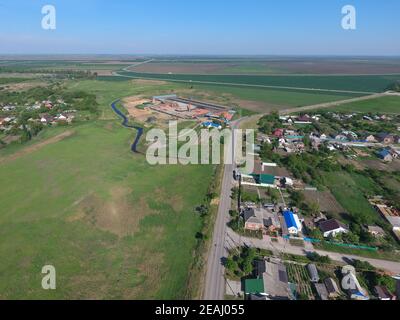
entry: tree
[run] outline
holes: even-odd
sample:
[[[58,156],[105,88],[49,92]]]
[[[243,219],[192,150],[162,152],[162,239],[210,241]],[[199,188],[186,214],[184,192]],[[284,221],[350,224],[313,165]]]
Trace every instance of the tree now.
[[[228,257],[225,263],[225,266],[229,271],[234,272],[236,271],[234,270],[236,270],[238,266],[236,261],[235,261],[230,257]]]
[[[331,262],[331,260],[329,256],[322,256],[320,255],[316,252],[312,252],[307,255],[308,259],[312,261],[326,264],[330,264]]]
[[[357,260],[353,260],[352,264],[357,270],[368,271],[374,271],[376,270],[374,266],[372,266],[369,262],[365,261]]]

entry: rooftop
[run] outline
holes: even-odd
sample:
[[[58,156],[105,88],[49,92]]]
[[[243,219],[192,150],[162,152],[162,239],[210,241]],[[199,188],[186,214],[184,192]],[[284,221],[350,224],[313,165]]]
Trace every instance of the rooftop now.
[[[263,293],[265,292],[264,287],[264,283],[263,279],[246,279],[244,285],[246,294],[258,294]]]
[[[348,229],[348,227],[335,219],[330,219],[332,220],[323,221],[319,223],[319,226],[322,232],[327,232],[339,229],[339,228]]]
[[[264,287],[265,291],[269,296],[274,297],[280,299],[289,299],[290,295],[289,285],[286,267],[280,262],[270,261],[272,262],[266,261],[265,263],[266,267],[266,271],[263,275]]]

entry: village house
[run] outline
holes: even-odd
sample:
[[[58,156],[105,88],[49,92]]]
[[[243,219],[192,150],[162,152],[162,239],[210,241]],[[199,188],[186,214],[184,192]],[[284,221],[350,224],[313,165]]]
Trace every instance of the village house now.
[[[54,117],[51,116],[47,114],[44,114],[40,115],[40,122],[43,124],[49,124],[53,122],[54,121]]]
[[[322,232],[324,237],[326,238],[331,237],[335,237],[339,234],[341,233],[345,233],[349,232],[348,227],[335,219],[331,219],[329,220],[323,221],[319,223],[319,227]]]
[[[293,296],[289,286],[287,271],[285,265],[280,261],[276,259],[272,259],[264,262],[265,267],[260,270],[258,279],[245,279],[245,293],[249,295],[250,294],[257,294],[265,297],[266,300],[292,300]]]
[[[287,210],[283,212],[283,216],[286,226],[287,232],[291,235],[298,235],[302,230],[302,225],[297,214],[295,214],[291,211],[289,210]]]
[[[245,223],[245,229],[254,231],[267,230],[273,232],[280,229],[280,223],[278,218],[276,214],[265,208],[249,208],[243,211],[243,215]]]
[[[393,161],[393,157],[389,149],[383,149],[377,153],[377,156],[382,160],[385,162],[391,162]]]
[[[343,289],[348,292],[350,298],[354,300],[369,300],[369,296],[367,291],[361,286],[356,276],[356,271],[354,267],[350,265],[349,265],[342,267],[342,274],[343,278],[342,283]]]
[[[277,129],[273,131],[273,136],[277,138],[282,138],[284,135],[284,129],[279,128],[281,129]]]
[[[296,124],[312,124],[312,118],[310,116],[306,115],[302,115],[298,117],[297,117],[295,121],[293,122]]]
[[[374,135],[368,135],[365,139],[366,142],[372,143],[376,143],[377,141],[377,140]]]
[[[390,134],[386,133],[381,133],[377,135],[376,136],[376,140],[377,138],[378,142],[385,144],[393,144],[394,142],[394,136]]]

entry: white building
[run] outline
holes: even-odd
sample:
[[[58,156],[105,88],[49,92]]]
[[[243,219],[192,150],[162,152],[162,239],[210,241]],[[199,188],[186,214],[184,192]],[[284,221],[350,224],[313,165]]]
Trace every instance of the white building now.
[[[333,236],[331,237],[336,237],[337,235],[341,233],[345,233],[349,232],[348,227],[343,224],[335,219],[333,219],[329,220],[323,221],[319,223],[319,227],[322,232],[324,237],[327,238]]]

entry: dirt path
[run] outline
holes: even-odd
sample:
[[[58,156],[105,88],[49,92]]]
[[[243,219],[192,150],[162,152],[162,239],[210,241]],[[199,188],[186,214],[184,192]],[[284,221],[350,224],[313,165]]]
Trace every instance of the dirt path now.
[[[58,135],[40,142],[30,146],[26,147],[19,151],[11,155],[0,158],[0,164],[9,163],[7,162],[13,161],[21,157],[31,153],[35,152],[48,145],[51,144],[58,142],[68,137],[72,136],[75,132],[76,131],[68,130]]]

